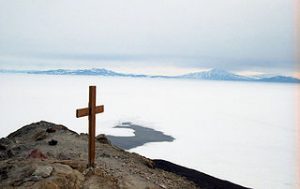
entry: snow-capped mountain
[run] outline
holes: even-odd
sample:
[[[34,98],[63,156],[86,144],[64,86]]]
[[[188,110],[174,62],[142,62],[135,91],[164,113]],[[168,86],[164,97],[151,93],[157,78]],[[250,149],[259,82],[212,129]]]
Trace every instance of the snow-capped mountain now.
[[[212,69],[208,71],[207,71],[191,73],[179,76],[177,76],[181,78],[194,79],[212,80],[223,80],[240,81],[249,81],[253,79],[245,76],[237,75],[227,71],[220,69]]]
[[[232,73],[225,70],[219,69],[212,69],[208,71],[207,71],[192,73],[179,76],[177,77],[180,78],[194,79],[209,80],[217,80],[238,81],[243,81],[264,82],[272,82],[291,83],[300,83],[300,79],[295,78],[287,76],[278,75],[270,74],[266,74],[251,76],[245,76]]]

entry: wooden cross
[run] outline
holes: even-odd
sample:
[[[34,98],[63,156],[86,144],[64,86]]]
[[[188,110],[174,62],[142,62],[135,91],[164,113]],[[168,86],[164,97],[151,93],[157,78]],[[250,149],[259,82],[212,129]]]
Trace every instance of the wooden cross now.
[[[88,146],[89,144],[88,153],[88,167],[94,167],[95,165],[95,140],[96,120],[96,114],[98,113],[102,113],[104,110],[104,105],[96,106],[96,86],[89,86],[89,101],[88,108],[77,109],[76,112],[76,116],[77,118],[81,117],[88,116],[89,120],[89,137]]]

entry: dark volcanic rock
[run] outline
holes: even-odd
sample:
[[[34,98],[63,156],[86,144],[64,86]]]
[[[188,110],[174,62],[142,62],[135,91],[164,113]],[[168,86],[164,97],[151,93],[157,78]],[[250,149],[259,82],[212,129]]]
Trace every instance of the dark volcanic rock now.
[[[9,166],[1,167],[0,170],[0,183],[3,179],[4,180],[8,178],[8,173],[9,169],[13,168],[12,167],[10,164]]]
[[[46,132],[48,133],[52,133],[56,132],[56,129],[55,129],[51,127],[49,128],[47,128]]]
[[[103,144],[111,144],[111,143],[108,139],[104,134],[101,134],[96,137],[97,141]]]
[[[29,149],[30,148],[26,145],[22,144],[16,145],[12,142],[9,142],[9,145],[1,144],[0,145],[1,146],[0,153],[0,160],[3,160],[14,157]]]
[[[3,151],[7,149],[7,146],[5,145],[0,144],[0,151]]]
[[[54,146],[57,145],[58,141],[53,139],[48,142],[48,143],[50,146]]]
[[[208,189],[250,189],[227,181],[216,178],[201,172],[181,166],[175,164],[164,160],[152,160],[154,163],[155,168],[163,169],[163,170],[171,172],[185,177],[189,180],[193,181],[198,187]]]
[[[13,143],[12,142],[10,139],[6,138],[1,138],[0,141],[0,145],[4,145],[7,146]]]

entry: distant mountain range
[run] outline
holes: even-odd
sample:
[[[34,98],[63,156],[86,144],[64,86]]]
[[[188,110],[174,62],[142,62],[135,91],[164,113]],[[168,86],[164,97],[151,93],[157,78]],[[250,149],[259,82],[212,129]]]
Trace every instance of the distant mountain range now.
[[[128,74],[120,73],[105,69],[98,69],[94,68],[92,69],[83,69],[75,70],[59,69],[55,70],[37,71],[29,71],[26,73],[31,74],[40,74],[57,75],[83,75],[108,76],[128,77],[147,77],[147,75],[137,74]]]
[[[45,70],[0,70],[0,73],[20,73],[35,74],[58,75],[88,75],[99,76],[122,77],[126,77],[149,78],[163,78],[184,79],[207,80],[235,81],[242,81],[265,82],[271,82],[292,83],[300,83],[300,79],[292,77],[279,75],[265,75],[245,76],[232,73],[225,70],[219,69],[212,69],[208,71],[204,71],[175,76],[166,76],[160,75],[152,76],[154,75],[135,74],[131,74],[121,73],[106,69],[98,69],[92,68],[94,69],[85,69],[71,70],[67,69]]]

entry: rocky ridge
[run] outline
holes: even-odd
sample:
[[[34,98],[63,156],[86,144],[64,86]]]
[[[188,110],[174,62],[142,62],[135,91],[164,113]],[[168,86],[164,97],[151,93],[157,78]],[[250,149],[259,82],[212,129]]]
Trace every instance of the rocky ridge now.
[[[23,127],[15,132],[11,133],[8,137],[0,139],[0,188],[100,188],[105,188],[109,189],[120,188],[146,188],[150,189],[169,188],[198,188],[195,184],[182,177],[170,172],[155,168],[153,162],[149,159],[134,153],[130,153],[111,145],[104,135],[97,136],[96,149],[96,167],[93,169],[87,169],[87,158],[88,150],[87,148],[88,134],[78,134],[64,126],[41,121]]]
[[[152,160],[135,153],[130,153],[122,149],[111,144],[105,135],[101,134],[96,137],[96,166],[93,168],[87,168],[88,143],[88,134],[78,134],[64,126],[42,121],[29,124],[12,133],[5,138],[0,138],[0,188],[73,188],[80,188],[87,189],[92,188],[115,189],[165,189],[170,188],[191,189],[195,188],[206,189],[246,189],[245,187],[223,180],[219,179],[198,171],[180,166],[164,160]]]

